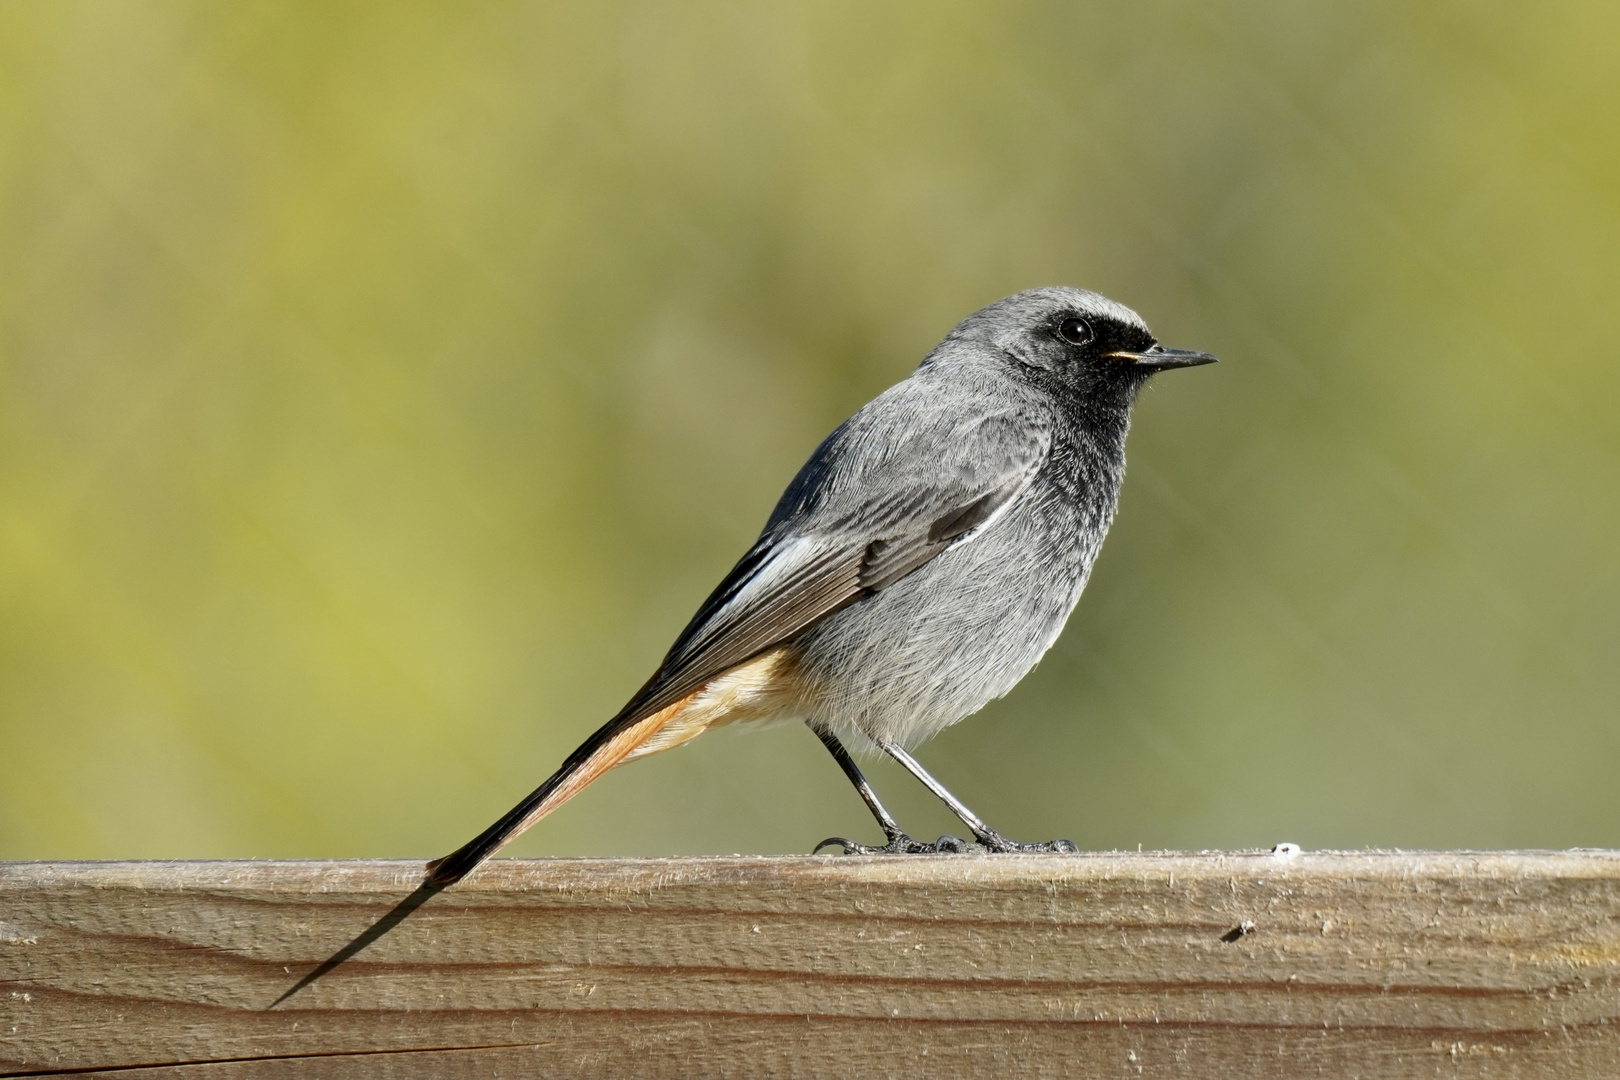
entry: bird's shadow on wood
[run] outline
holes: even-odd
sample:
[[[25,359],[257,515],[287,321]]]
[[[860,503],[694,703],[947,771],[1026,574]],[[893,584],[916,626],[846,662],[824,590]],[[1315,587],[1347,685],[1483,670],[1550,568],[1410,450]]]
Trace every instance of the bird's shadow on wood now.
[[[446,887],[424,883],[387,913],[331,956],[301,978],[272,1003],[266,1011],[275,1008],[372,944],[390,931],[424,903]]]

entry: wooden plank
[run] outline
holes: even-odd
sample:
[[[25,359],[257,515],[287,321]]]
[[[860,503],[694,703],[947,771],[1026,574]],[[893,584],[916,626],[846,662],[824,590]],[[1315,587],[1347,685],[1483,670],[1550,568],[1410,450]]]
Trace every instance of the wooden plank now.
[[[0,1075],[115,1069],[137,1077],[809,1076],[1496,1077],[1620,1078],[1620,852],[1558,853],[1085,854],[1072,856],[817,857],[636,860],[497,860],[460,885],[434,896],[365,950],[273,1009],[268,1007],[304,974],[389,912],[420,881],[420,862],[11,864],[0,867]]]

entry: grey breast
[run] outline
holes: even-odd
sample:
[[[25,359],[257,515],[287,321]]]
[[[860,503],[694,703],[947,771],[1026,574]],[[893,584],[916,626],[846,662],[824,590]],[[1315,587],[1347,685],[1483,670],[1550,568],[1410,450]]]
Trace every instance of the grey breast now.
[[[1029,484],[1001,514],[904,579],[820,621],[797,637],[801,667],[813,689],[812,720],[838,733],[914,743],[954,723],[1012,689],[1056,639],[1079,597],[1111,518],[1118,491],[1120,467],[1108,460],[1114,449],[1092,445],[1046,401],[1028,399],[1053,426],[1053,447]],[[987,384],[970,380],[973,393],[995,395],[1000,404],[1030,392],[992,375]],[[928,392],[927,383],[908,392]]]

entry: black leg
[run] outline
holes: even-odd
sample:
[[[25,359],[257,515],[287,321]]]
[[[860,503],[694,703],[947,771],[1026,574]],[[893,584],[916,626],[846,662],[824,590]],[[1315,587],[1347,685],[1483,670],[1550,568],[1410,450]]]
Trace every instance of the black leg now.
[[[1026,844],[1006,839],[988,825],[923,768],[915,758],[897,744],[878,739],[877,746],[910,772],[944,803],[971,829],[978,842],[994,852],[1078,852],[1078,847],[1069,840],[1056,840],[1042,843]]]
[[[816,846],[815,853],[827,847],[842,847],[845,854],[879,854],[928,853],[961,850],[967,845],[953,837],[942,837],[936,844],[927,844],[915,840],[905,833],[891,813],[884,807],[867,779],[840,740],[830,732],[818,729],[811,725],[812,729],[849,779],[885,834],[888,843],[880,847],[860,844],[843,837],[830,837]]]

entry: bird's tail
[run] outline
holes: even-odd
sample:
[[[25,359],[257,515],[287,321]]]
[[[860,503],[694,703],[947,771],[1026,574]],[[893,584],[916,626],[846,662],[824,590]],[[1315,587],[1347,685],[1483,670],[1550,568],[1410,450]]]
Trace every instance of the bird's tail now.
[[[611,768],[620,763],[672,721],[696,697],[694,693],[657,712],[629,722],[619,717],[605,725],[580,746],[550,778],[490,827],[455,852],[427,864],[424,885],[438,889],[457,882],[511,840],[563,804]]]

